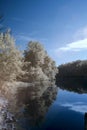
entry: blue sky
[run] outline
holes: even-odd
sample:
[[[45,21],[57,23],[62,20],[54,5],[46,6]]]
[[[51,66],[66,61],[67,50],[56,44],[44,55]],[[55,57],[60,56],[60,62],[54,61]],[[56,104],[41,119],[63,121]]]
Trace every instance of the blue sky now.
[[[44,46],[50,56],[55,60],[57,65],[64,63],[69,62],[80,59],[82,60],[87,59],[87,0],[0,0],[0,13],[4,14],[4,20],[3,24],[8,27],[12,28],[12,33],[16,40],[17,45],[18,45],[22,48],[20,49],[25,49],[27,44],[30,40],[35,40],[41,42]]]

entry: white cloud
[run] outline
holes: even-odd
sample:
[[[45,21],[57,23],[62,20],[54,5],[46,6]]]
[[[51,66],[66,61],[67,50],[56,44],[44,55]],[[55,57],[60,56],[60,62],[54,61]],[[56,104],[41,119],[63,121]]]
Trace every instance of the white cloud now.
[[[73,42],[71,42],[62,47],[61,47],[57,49],[55,49],[55,53],[59,53],[60,54],[62,52],[74,51],[77,52],[84,50],[87,50],[87,26],[84,27],[78,30],[74,33],[72,37],[73,37]]]
[[[67,44],[63,47],[58,48],[56,51],[56,52],[61,51],[65,52],[66,51],[77,51],[86,50],[87,48],[87,37],[86,39],[80,40]]]
[[[87,104],[85,104],[81,102],[82,103],[78,102],[76,103],[70,103],[60,104],[61,106],[68,107],[68,109],[78,112],[83,113],[87,112]]]

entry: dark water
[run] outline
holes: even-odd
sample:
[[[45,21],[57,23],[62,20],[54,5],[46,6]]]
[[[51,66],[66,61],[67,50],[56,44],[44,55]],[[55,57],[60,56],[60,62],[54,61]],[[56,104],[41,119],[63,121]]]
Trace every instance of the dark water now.
[[[25,129],[23,130],[84,130],[86,125],[86,122],[87,118],[85,117],[87,110],[87,82],[86,84],[87,80],[85,79],[81,79],[77,77],[72,77],[70,78],[62,78],[57,81],[57,87],[46,85],[46,88],[44,90],[40,91],[41,95],[37,94],[33,99],[30,99],[28,98],[26,105],[27,104],[23,114],[24,114],[24,118],[23,116],[20,120],[21,127]],[[45,87],[45,84],[44,86],[42,85],[43,87],[41,88]]]

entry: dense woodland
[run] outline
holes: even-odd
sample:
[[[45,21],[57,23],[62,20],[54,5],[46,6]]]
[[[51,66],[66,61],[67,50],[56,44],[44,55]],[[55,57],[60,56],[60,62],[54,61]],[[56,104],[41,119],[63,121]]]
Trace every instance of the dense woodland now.
[[[62,89],[75,92],[78,93],[87,93],[87,60],[82,60],[84,61],[78,60],[70,63],[64,64],[63,64],[58,67],[59,71],[59,72],[56,76],[56,82],[57,86],[58,86]]]
[[[87,60],[82,60],[84,61],[79,60],[65,64],[63,64],[58,67],[59,71],[59,74],[57,76],[63,77],[66,76],[70,76],[68,77],[73,76],[82,76],[86,77],[87,75]]]

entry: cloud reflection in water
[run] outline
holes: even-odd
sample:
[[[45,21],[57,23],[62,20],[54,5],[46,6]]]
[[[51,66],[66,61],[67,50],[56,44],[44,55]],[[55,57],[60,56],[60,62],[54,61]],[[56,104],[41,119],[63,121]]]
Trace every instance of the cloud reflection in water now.
[[[60,104],[60,106],[67,107],[68,107],[68,109],[78,112],[85,114],[83,113],[87,112],[87,104],[86,104],[82,102],[77,102],[75,103],[68,103]]]

